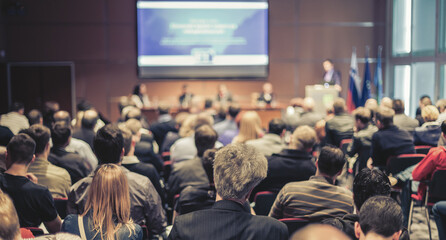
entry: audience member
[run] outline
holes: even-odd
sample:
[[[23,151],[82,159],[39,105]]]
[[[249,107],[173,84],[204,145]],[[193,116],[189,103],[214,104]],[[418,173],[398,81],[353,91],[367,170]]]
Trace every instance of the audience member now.
[[[51,129],[52,125],[55,120],[54,119],[54,114],[60,110],[60,108],[59,103],[58,103],[54,101],[46,101],[44,104],[43,111],[42,109],[43,119],[43,125],[47,127],[49,129]]]
[[[235,120],[240,111],[240,107],[239,106],[235,104],[231,104],[228,109],[226,119],[218,123],[217,123],[213,126],[215,130],[218,134],[220,136],[226,131],[238,131],[238,127],[236,122]]]
[[[212,209],[197,211],[176,217],[173,227],[168,239],[260,239],[288,239],[288,231],[286,225],[274,219],[269,218],[265,216],[257,216],[251,214],[247,199],[251,191],[260,181],[266,177],[267,171],[267,162],[264,156],[255,150],[255,148],[245,144],[231,144],[218,151],[214,161],[214,177],[217,194],[216,201]]]
[[[197,155],[193,158],[189,160],[185,160],[180,162],[175,162],[173,169],[169,178],[168,182],[169,190],[168,190],[170,199],[171,197],[172,199],[174,195],[179,194],[182,190],[188,186],[193,185],[191,186],[205,185],[209,186],[209,180],[206,174],[206,172],[203,166],[203,155],[206,150],[214,148],[215,144],[217,140],[218,136],[214,129],[209,125],[203,125],[196,130],[194,137],[195,146],[197,150]]]
[[[73,137],[82,140],[90,145],[91,149],[93,149],[93,141],[95,134],[95,127],[97,124],[99,118],[98,113],[94,110],[88,110],[83,113],[83,116],[81,120],[81,128],[74,131],[73,133]]]
[[[432,209],[432,212],[434,216],[436,223],[440,240],[445,239],[446,239],[446,201],[440,201],[435,204]]]
[[[42,115],[40,111],[36,109],[32,109],[28,114],[28,118],[29,126],[33,125],[34,124],[43,124],[43,119]]]
[[[159,234],[164,232],[166,225],[166,219],[160,197],[149,179],[141,175],[131,172],[123,167],[121,167],[122,172],[126,175],[129,186],[131,206],[130,213],[132,219],[138,224],[147,226],[149,231],[154,234]],[[120,165],[124,151],[124,146],[122,133],[117,126],[109,124],[97,131],[94,141],[94,149],[99,161],[101,165],[110,163]],[[89,189],[93,179],[93,175],[91,175],[77,182],[71,189],[68,199],[68,203],[67,210],[69,214],[80,214],[85,212]]]
[[[367,160],[369,159],[372,142],[372,137],[374,133],[378,131],[378,128],[370,123],[371,121],[371,113],[369,109],[362,107],[358,107],[360,108],[355,109],[353,113],[355,120],[355,131],[352,142],[347,149],[347,155],[351,157],[358,153],[357,163],[358,171],[363,168],[367,167]]]
[[[428,95],[424,95],[420,97],[419,106],[416,111],[416,118],[419,122],[419,126],[422,126],[424,122],[424,119],[423,119],[421,110],[426,106],[432,105],[432,101],[430,97]]]
[[[332,225],[337,228],[341,230],[345,233],[352,239],[357,239],[355,233],[355,222],[359,221],[359,216],[358,214],[364,202],[371,197],[380,195],[383,196],[390,196],[391,189],[391,185],[389,179],[384,173],[377,169],[373,169],[363,168],[356,176],[353,182],[353,198],[356,210],[356,214],[347,214],[342,217],[339,217],[327,219],[324,220],[323,223]]]
[[[290,239],[291,240],[351,240],[350,238],[341,231],[334,227],[324,224],[310,224],[310,225],[303,228],[295,232]]]
[[[84,115],[85,111],[92,110],[96,112],[98,116],[96,123],[94,127],[94,132],[95,132],[106,124],[110,123],[110,121],[103,116],[103,114],[96,109],[94,107],[88,100],[82,99],[81,99],[76,106],[77,110],[76,118],[72,120],[71,124],[75,130],[80,129],[82,124],[82,119]]]
[[[306,181],[294,182],[289,183],[281,189],[268,216],[278,219],[285,218],[303,218],[312,221],[318,221],[325,218],[336,217],[341,217],[347,214],[353,213],[353,202],[352,193],[345,188],[334,185],[337,176],[340,174],[345,163],[344,153],[338,148],[326,146],[322,148],[316,164],[317,169],[316,174]]]
[[[257,104],[261,106],[270,105],[275,101],[275,96],[273,92],[273,87],[271,83],[267,82],[268,83],[264,83],[262,87],[262,91],[259,95],[259,96],[257,100]]]
[[[280,153],[268,157],[268,174],[265,180],[260,183],[256,190],[267,190],[277,192],[286,184],[290,182],[307,180],[316,173],[316,166],[312,160],[312,156],[311,154],[313,147],[317,140],[315,131],[308,126],[300,126],[292,134],[290,143],[287,149],[283,149]]]
[[[178,131],[175,127],[176,124],[175,121],[169,113],[170,108],[166,105],[160,105],[158,108],[158,113],[159,115],[157,121],[151,124],[149,130],[153,133],[155,141],[157,142],[158,146],[160,146],[161,147],[168,132],[173,131]]]
[[[62,231],[81,236],[84,239],[106,239],[108,240],[121,239],[142,240],[142,230],[140,226],[133,223],[130,212],[130,201],[129,186],[126,174],[122,171],[120,167],[114,164],[102,164],[96,171],[89,188],[87,200],[85,204],[85,209],[81,215],[68,215],[65,219],[62,227]]]
[[[327,121],[325,126],[326,136],[325,138],[326,144],[335,145],[333,146],[339,147],[342,140],[345,139],[349,139],[353,137],[354,119],[350,115],[345,112],[345,99],[339,98],[334,101],[333,105],[333,109],[335,116],[331,119]]]
[[[7,195],[0,191],[0,239],[7,240],[21,240],[21,234],[19,220],[13,203],[11,199]]]
[[[185,120],[185,124],[183,125],[184,129],[180,129],[180,135],[188,136],[177,140],[172,146],[170,151],[171,155],[171,162],[175,163],[186,160],[189,160],[193,158],[197,155],[197,148],[195,147],[194,134],[195,130],[203,125],[207,125],[212,126],[213,124],[213,118],[207,113],[199,113],[195,118],[192,116]],[[216,142],[215,147],[222,147],[222,143]],[[187,127],[188,129],[188,133],[182,133]],[[193,121],[190,124],[189,121]]]
[[[388,158],[392,156],[397,156],[401,154],[406,154],[415,153],[412,135],[408,132],[400,129],[393,124],[394,110],[392,109],[380,107],[376,113],[376,123],[379,130],[373,135],[372,140],[372,146],[371,157],[373,161],[373,165],[382,167],[386,165]]]
[[[35,160],[34,151],[37,146],[34,140],[26,134],[19,134],[12,138],[7,147],[6,164],[7,169],[5,173],[0,175],[0,189],[11,197],[14,203],[20,223],[20,227],[39,227],[42,221],[49,233],[60,232],[61,220],[56,210],[53,198],[47,188],[37,183],[37,178],[33,175],[28,173],[29,166]],[[0,204],[0,208],[5,207],[4,204]],[[4,216],[2,213],[0,218]],[[0,224],[0,227],[5,224]]]
[[[441,123],[437,122],[438,117],[439,113],[438,109],[433,105],[429,105],[422,108],[421,113],[424,122],[421,127],[416,127],[414,134],[414,145],[425,145],[436,146],[440,138],[441,134]]]
[[[446,120],[446,99],[441,99],[436,102],[436,107],[437,107],[439,111],[439,115],[437,121],[438,122],[441,124],[442,122]]]
[[[370,110],[371,111],[372,119],[373,120],[375,116],[375,114],[378,108],[378,104],[377,100],[373,98],[369,98],[369,100],[368,98],[364,106],[364,107]]]
[[[166,135],[162,144],[160,151],[160,153],[169,152],[171,147],[175,142],[177,140],[180,138],[179,131],[181,128],[185,120],[189,115],[188,113],[184,112],[179,112],[175,117],[175,123],[176,123],[175,127],[175,131],[169,131]]]
[[[70,175],[72,185],[73,184],[85,177],[93,170],[91,166],[88,161],[83,158],[78,154],[66,151],[65,148],[69,143],[71,139],[71,130],[70,126],[67,126],[65,122],[56,122],[53,126],[51,133],[51,137],[53,144],[48,157],[48,161],[53,164],[57,166],[66,169]]]
[[[285,122],[278,118],[270,120],[269,124],[268,133],[263,136],[262,138],[246,141],[246,144],[254,146],[260,152],[266,156],[271,156],[272,154],[281,152],[286,146],[282,138],[285,132],[286,128]]]
[[[140,109],[150,107],[151,103],[147,94],[146,84],[138,84],[134,86],[133,93],[131,96],[131,100],[135,105],[136,107]]]
[[[31,137],[36,143],[35,152],[36,159],[29,165],[28,172],[34,174],[38,179],[40,184],[47,187],[51,193],[53,197],[58,198],[66,198],[71,186],[71,178],[68,172],[64,169],[60,167],[54,165],[48,161],[48,157],[50,153],[50,130],[46,127],[42,125],[38,124],[34,124],[29,128],[22,131]]]
[[[244,143],[249,140],[257,139],[263,136],[263,131],[261,128],[261,120],[257,112],[253,111],[248,111],[241,114],[240,126],[238,135],[233,138],[232,143]]]
[[[399,99],[395,99],[393,102],[392,108],[395,112],[395,115],[393,119],[394,125],[398,127],[400,129],[408,131],[409,133],[413,133],[415,130],[415,128],[419,126],[419,121],[408,116],[404,113],[405,111],[405,106],[403,101]]]
[[[322,115],[318,113],[313,111],[315,106],[315,101],[311,98],[308,97],[304,99],[302,107],[304,111],[305,112],[301,113],[300,117],[297,121],[293,127],[293,130],[298,127],[300,126],[307,125],[313,128],[318,121],[323,119]]]
[[[398,240],[402,234],[403,224],[403,218],[401,208],[396,201],[389,197],[385,196],[375,196],[368,199],[361,208],[359,215],[359,221],[355,223],[355,230],[356,236],[359,240],[376,239],[387,239]]]
[[[380,107],[384,107],[392,109],[393,104],[393,100],[391,98],[387,97],[383,97],[381,100],[380,105]]]
[[[122,165],[126,168],[131,171],[147,177],[151,181],[161,198],[164,203],[165,199],[165,192],[160,181],[160,177],[156,168],[152,164],[148,163],[143,163],[134,155],[136,142],[139,142],[140,135],[134,134],[124,125],[120,125],[119,127],[123,136],[124,144],[124,155],[122,159]]]
[[[441,123],[441,128],[442,134],[441,134],[437,144],[438,147],[442,146],[446,146],[446,125],[445,121],[444,120],[442,124]]]
[[[0,146],[5,146],[9,143],[10,139],[14,136],[14,134],[9,128],[4,126],[0,126]]]
[[[29,127],[29,123],[27,118],[24,115],[24,107],[23,103],[18,102],[14,102],[10,107],[9,112],[6,114],[2,114],[0,117],[0,125],[3,126],[8,127],[15,136],[20,130],[25,129]]]
[[[98,161],[92,150],[92,148],[85,142],[79,139],[75,138],[71,138],[71,140],[68,145],[65,148],[66,151],[76,153],[80,155],[80,156],[88,161],[92,167],[92,169],[95,169],[98,164]],[[52,119],[56,122],[60,122],[58,121],[65,122],[68,126],[71,122],[71,119],[70,114],[66,111],[58,111],[50,118]]]

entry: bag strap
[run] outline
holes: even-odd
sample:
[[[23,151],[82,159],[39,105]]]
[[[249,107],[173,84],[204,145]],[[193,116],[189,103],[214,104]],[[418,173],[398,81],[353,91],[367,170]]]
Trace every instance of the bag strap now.
[[[83,217],[80,215],[78,215],[78,225],[81,239],[83,240],[87,240],[85,231],[83,221]]]

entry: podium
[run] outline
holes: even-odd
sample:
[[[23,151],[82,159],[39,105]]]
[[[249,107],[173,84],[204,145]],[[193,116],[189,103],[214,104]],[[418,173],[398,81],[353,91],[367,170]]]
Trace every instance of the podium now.
[[[333,101],[339,96],[339,92],[334,86],[314,85],[307,85],[305,88],[305,95],[306,97],[310,97],[314,99],[315,103],[314,111],[324,115],[326,114],[326,109],[332,107]]]

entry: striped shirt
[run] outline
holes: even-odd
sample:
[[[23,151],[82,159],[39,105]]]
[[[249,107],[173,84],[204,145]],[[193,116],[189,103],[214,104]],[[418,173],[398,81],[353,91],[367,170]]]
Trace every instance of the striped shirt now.
[[[353,200],[352,193],[348,189],[337,186],[330,183],[322,176],[313,176],[307,181],[293,182],[289,183],[282,188],[277,197],[269,214],[269,216],[279,219],[284,218],[304,218],[313,221],[318,221],[322,219],[333,217],[341,217],[348,213],[353,213]]]

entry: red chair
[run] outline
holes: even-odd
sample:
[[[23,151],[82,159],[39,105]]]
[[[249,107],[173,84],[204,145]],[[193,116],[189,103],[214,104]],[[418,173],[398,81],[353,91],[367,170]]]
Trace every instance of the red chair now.
[[[352,143],[352,139],[343,139],[340,144],[339,148],[345,153],[347,152],[347,150],[348,146]]]
[[[255,205],[254,206],[254,211],[255,211],[257,215],[262,215],[266,216],[268,215],[277,195],[277,193],[269,191],[262,191],[255,194],[254,201]]]
[[[284,218],[278,220],[286,224],[288,229],[289,235],[291,237],[293,233],[299,230],[304,227],[310,223],[309,220],[308,220],[301,218]]]
[[[164,152],[161,154],[163,161],[170,161],[170,152]]]
[[[415,146],[415,152],[418,154],[427,154],[432,147],[433,146],[425,145],[418,145],[420,146]]]
[[[429,239],[432,240],[430,222],[430,216],[429,212],[435,203],[446,200],[446,170],[439,170],[434,173],[431,181],[424,181],[428,184],[425,192],[424,197],[417,194],[411,194],[411,202],[408,223],[408,227],[409,233],[411,225],[413,214],[413,209],[416,202],[421,202],[420,206],[424,206],[425,210],[425,215],[428,227],[429,233]]]
[[[390,157],[387,162],[386,170],[387,174],[391,174],[394,175],[420,162],[426,155],[424,154],[402,154],[395,157]]]
[[[67,205],[68,199],[66,198],[54,198],[55,206],[58,213],[62,220],[63,219],[67,216]]]
[[[27,227],[24,229],[26,229],[30,230],[35,237],[39,236],[44,235],[44,231],[40,228],[36,227]]]

